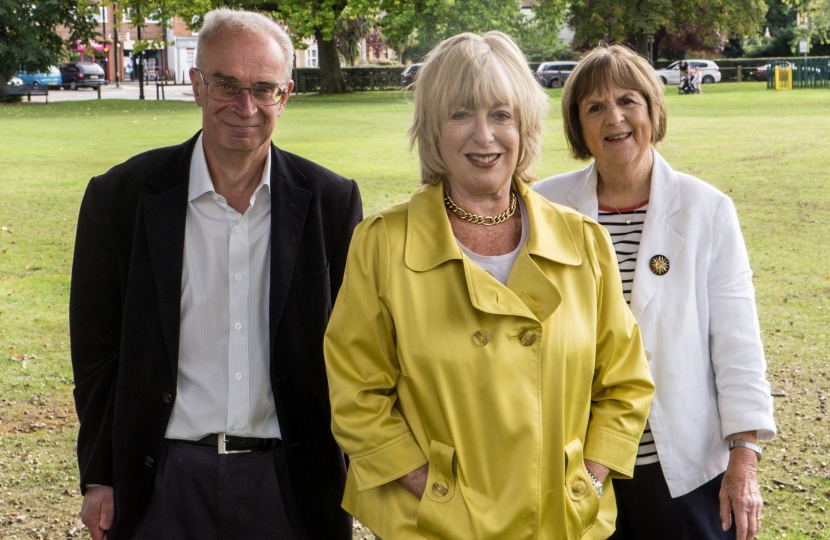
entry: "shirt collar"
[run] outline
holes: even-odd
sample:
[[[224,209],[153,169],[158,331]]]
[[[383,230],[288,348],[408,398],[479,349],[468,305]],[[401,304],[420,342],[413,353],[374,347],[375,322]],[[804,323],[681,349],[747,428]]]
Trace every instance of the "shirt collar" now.
[[[203,134],[200,133],[193,150],[189,172],[190,180],[188,188],[188,202],[192,201],[200,197],[206,193],[215,193],[215,191],[210,175],[206,160],[203,143]],[[270,194],[271,160],[271,152],[269,151],[267,155],[265,164],[260,182],[251,199],[251,205],[253,205],[258,194],[263,187],[267,187],[266,192]]]

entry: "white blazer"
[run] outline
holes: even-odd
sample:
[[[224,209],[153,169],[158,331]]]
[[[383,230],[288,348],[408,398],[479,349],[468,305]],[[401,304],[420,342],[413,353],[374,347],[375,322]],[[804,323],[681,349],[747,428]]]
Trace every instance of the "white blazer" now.
[[[686,494],[725,471],[728,461],[728,435],[758,429],[758,439],[770,440],[776,433],[770,387],[765,377],[766,365],[761,339],[748,256],[733,203],[728,197],[702,180],[674,171],[653,148],[654,161],[650,196],[635,271],[630,307],[639,324],[656,389],[649,418],[662,469],[673,498]],[[598,216],[597,177],[594,163],[582,170],[549,178],[532,187],[551,201],[573,208],[596,220]],[[660,277],[650,270],[650,259],[661,254],[669,260],[669,271]]]

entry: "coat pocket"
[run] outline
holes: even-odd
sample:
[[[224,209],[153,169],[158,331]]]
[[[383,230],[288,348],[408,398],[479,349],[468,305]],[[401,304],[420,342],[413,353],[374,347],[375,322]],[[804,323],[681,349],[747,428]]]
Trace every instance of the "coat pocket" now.
[[[418,527],[428,534],[441,539],[442,526],[450,506],[450,502],[455,494],[456,480],[453,470],[453,462],[456,451],[453,447],[433,439],[430,444],[428,475],[425,490],[418,508],[417,523]]]
[[[587,469],[584,464],[582,443],[578,437],[565,445],[566,462],[565,481],[566,501],[578,518],[581,525],[581,535],[592,527],[597,517],[599,508],[599,500],[596,491],[591,484]]]

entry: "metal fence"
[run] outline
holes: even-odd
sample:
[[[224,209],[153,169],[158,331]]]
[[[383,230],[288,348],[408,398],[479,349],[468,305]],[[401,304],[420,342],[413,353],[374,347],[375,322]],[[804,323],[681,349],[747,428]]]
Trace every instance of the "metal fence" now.
[[[824,58],[818,59],[807,58],[798,60],[775,60],[770,63],[766,70],[766,80],[768,89],[775,89],[775,66],[788,67],[792,69],[792,89],[807,88],[830,88],[830,61]]]

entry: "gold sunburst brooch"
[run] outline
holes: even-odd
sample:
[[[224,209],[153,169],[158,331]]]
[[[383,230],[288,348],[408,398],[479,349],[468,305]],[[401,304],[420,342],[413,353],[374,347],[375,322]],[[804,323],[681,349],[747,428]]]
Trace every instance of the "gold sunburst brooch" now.
[[[656,255],[650,259],[650,263],[649,265],[652,272],[656,275],[661,276],[667,273],[670,268],[670,264],[668,258],[663,255]]]

